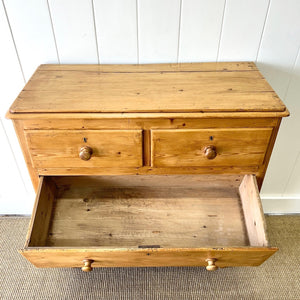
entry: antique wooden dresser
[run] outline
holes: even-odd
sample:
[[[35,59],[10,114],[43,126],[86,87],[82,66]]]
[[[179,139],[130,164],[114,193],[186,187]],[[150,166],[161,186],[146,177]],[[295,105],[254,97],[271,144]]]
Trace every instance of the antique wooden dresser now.
[[[219,267],[238,266],[258,266],[278,250],[269,245],[259,193],[282,117],[288,116],[289,112],[253,63],[245,62],[224,63],[163,64],[149,65],[40,65],[11,107],[6,116],[13,121],[37,195],[25,246],[20,252],[36,267],[82,267],[82,271],[91,271],[93,267],[142,266],[206,266],[207,270],[213,271]]]

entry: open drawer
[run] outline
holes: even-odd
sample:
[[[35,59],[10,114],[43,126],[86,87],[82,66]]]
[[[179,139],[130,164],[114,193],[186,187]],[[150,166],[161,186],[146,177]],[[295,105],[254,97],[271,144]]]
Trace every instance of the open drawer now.
[[[90,271],[94,267],[164,266],[206,266],[208,270],[214,270],[219,267],[238,266],[258,266],[274,253],[278,249],[269,247],[261,203],[254,175],[156,175],[130,176],[74,176],[41,177],[35,205],[25,247],[20,252],[33,264],[38,267],[82,267],[83,271]]]

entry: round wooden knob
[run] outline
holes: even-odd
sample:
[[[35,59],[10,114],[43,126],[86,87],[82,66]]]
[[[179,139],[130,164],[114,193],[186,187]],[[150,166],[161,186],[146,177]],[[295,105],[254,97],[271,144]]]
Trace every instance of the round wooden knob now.
[[[217,156],[216,147],[214,146],[207,146],[204,150],[204,155],[205,155],[207,159],[213,159]]]
[[[93,262],[93,260],[89,259],[84,259],[83,261],[84,265],[81,269],[83,270],[81,271],[88,272],[89,272],[93,270],[92,266],[91,265]]]
[[[218,260],[214,258],[208,258],[210,259],[206,259],[206,261],[208,265],[206,266],[206,270],[211,271],[215,271],[219,268],[215,265],[215,262]]]
[[[81,159],[86,161],[90,159],[92,155],[93,151],[92,148],[91,148],[87,146],[82,146],[84,147],[81,147],[79,154],[79,156]]]

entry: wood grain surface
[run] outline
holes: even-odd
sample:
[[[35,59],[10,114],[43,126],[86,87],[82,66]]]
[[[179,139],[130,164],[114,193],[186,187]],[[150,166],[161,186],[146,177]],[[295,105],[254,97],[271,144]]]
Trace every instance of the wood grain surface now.
[[[272,131],[272,128],[240,129],[242,128],[232,129],[217,128],[219,129],[199,129],[157,130],[152,130],[152,147],[151,151],[152,155],[152,165],[156,167],[195,166],[245,166],[258,165],[262,164]],[[209,146],[214,146],[218,155],[213,159],[207,159],[204,154],[204,149]]]
[[[239,63],[223,64],[219,65],[215,63],[196,64],[186,64],[142,66],[96,66],[83,65],[79,66],[61,66],[39,67],[10,109],[10,113],[24,113],[37,112],[41,113],[58,112],[72,113],[99,112],[198,112],[263,112],[267,111],[284,112],[286,108],[274,91],[252,63],[243,63],[242,71]]]
[[[255,176],[251,175],[246,175],[243,179],[239,188],[240,197],[244,214],[245,222],[248,233],[249,241],[252,246],[269,246],[264,215]]]
[[[225,248],[197,248],[189,249],[185,248],[167,249],[158,248],[154,249],[90,249],[79,248],[75,249],[63,249],[59,248],[55,249],[48,248],[44,249],[26,249],[20,250],[20,253],[33,264],[37,267],[53,268],[56,267],[83,267],[83,259],[90,259],[94,260],[93,267],[142,267],[175,266],[207,266],[206,258],[217,258],[216,266],[220,267],[247,266],[257,266],[261,264],[278,250],[277,248],[255,247],[227,247]]]
[[[142,166],[142,135],[141,130],[27,130],[25,133],[29,149],[32,159],[34,167],[39,168],[56,167],[60,168],[73,167],[137,167]],[[80,149],[84,146],[89,146],[93,151],[91,159],[87,161],[80,159],[79,155]]]

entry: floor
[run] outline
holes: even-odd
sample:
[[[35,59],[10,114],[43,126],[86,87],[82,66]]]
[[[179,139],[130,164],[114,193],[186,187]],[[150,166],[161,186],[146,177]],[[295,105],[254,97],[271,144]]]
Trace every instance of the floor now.
[[[112,299],[186,299],[190,300],[197,299],[274,299],[279,300],[300,299],[300,215],[291,215],[289,216],[266,216],[271,246],[278,246],[281,250],[259,267],[233,268],[221,269],[215,272],[208,272],[203,268],[109,268],[97,269],[89,273],[84,273],[79,269],[37,269],[24,259],[16,250],[23,247],[29,221],[27,217],[0,217],[0,299],[103,299],[107,300]]]

